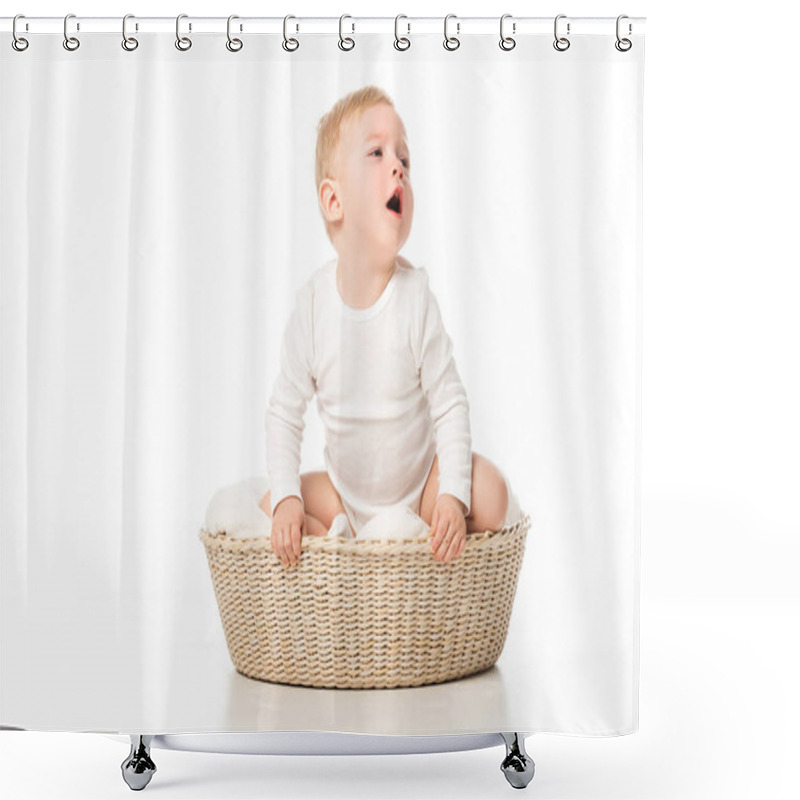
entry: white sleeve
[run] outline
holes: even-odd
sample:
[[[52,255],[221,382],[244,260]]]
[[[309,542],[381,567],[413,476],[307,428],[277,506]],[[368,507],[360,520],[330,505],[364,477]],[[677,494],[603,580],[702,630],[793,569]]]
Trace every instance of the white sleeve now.
[[[472,457],[468,399],[455,364],[452,343],[443,325],[438,304],[429,287],[426,274],[425,291],[422,306],[421,334],[417,356],[417,365],[423,390],[428,398],[435,432],[440,480],[439,494],[451,494],[463,502],[469,515],[471,507]]]
[[[299,474],[305,410],[316,389],[316,385],[313,373],[313,347],[312,314],[313,285],[309,282],[297,292],[295,306],[284,333],[280,357],[280,370],[273,389],[265,419],[267,451],[267,467],[270,484],[272,514],[280,501],[289,496],[295,496],[302,500]]]

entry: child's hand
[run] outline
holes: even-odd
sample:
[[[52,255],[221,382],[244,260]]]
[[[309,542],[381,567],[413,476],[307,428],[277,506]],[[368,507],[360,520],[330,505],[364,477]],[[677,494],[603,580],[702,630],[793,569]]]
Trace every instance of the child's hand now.
[[[297,496],[283,498],[275,509],[272,525],[271,542],[272,547],[277,556],[282,560],[284,568],[295,564],[300,556],[301,549],[300,544],[302,535],[306,534],[306,523],[303,503]]]
[[[433,513],[431,524],[431,532],[433,537],[431,545],[435,560],[447,562],[461,554],[465,548],[467,535],[465,514],[466,508],[462,502],[452,495],[443,494],[438,497]]]

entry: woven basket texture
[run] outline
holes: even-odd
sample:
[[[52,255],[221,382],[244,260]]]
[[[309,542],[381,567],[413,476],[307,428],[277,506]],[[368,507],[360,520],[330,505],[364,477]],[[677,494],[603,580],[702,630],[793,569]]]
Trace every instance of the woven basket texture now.
[[[498,531],[468,534],[464,553],[447,563],[434,561],[429,538],[365,540],[303,536],[298,563],[285,569],[266,538],[235,539],[201,530],[228,649],[235,668],[246,676],[265,681],[320,688],[397,688],[439,683],[487,670],[498,660],[506,638],[530,520],[527,516],[514,525]]]

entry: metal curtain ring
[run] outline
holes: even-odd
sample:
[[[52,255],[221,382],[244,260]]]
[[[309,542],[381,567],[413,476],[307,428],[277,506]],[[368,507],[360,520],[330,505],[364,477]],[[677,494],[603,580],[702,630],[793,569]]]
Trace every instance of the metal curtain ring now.
[[[122,48],[129,52],[137,49],[139,44],[136,38],[128,36],[126,28],[128,19],[135,16],[131,14],[128,14],[123,17],[122,30],[122,42],[121,44]]]
[[[445,17],[444,24],[444,40],[443,45],[447,50],[452,51],[457,50],[460,45],[460,40],[457,38],[448,36],[448,21],[452,18],[456,18],[456,14],[449,14]],[[457,22],[457,32],[460,32],[460,24]]]
[[[620,23],[622,19],[628,19],[628,15],[621,15],[617,18],[616,25],[616,39],[615,46],[618,51],[622,52],[626,52],[631,49],[632,43],[630,39],[620,37]],[[629,23],[629,34],[631,31],[631,27]]]
[[[21,18],[25,18],[24,15],[19,14],[14,17],[12,27],[12,33],[13,37],[12,42],[12,46],[16,51],[21,52],[27,49],[29,43],[27,39],[18,36],[16,28],[17,26],[17,20]]]
[[[237,38],[231,38],[231,21],[234,19],[239,19],[238,15],[232,15],[228,17],[227,26],[227,37],[226,48],[231,52],[237,52],[241,50],[243,46],[243,42]]]
[[[299,41],[295,38],[287,38],[287,22],[291,19],[296,19],[293,15],[288,15],[284,18],[283,29],[283,37],[282,48],[288,52],[293,52],[299,48]]]
[[[513,16],[510,14],[504,14],[500,20],[500,39],[499,46],[502,50],[507,51],[513,50],[516,45],[516,41],[511,37],[506,37],[504,34],[504,21]],[[512,29],[515,30],[515,24]]]
[[[339,40],[338,45],[341,50],[345,51],[349,51],[353,49],[355,45],[355,41],[349,37],[343,37],[343,22],[345,18],[352,19],[352,17],[348,14],[343,14],[339,20]],[[352,27],[353,33],[355,30],[355,26],[353,22]]]
[[[407,15],[398,15],[395,19],[395,36],[394,47],[400,51],[405,51],[412,45],[409,38],[399,36],[398,24],[400,19],[407,19]],[[408,33],[410,33],[410,23],[407,23],[408,29]]]
[[[559,37],[558,30],[558,20],[568,18],[563,13],[556,16],[554,24],[554,32],[555,40],[553,45],[555,49],[561,52],[566,51],[570,46],[570,41],[564,37]],[[567,22],[567,35],[570,31],[570,24]]]
[[[180,36],[180,20],[189,16],[186,14],[179,14],[176,20],[176,40],[175,44],[176,48],[182,51],[185,51],[191,48],[193,42],[187,37]]]
[[[65,16],[64,23],[64,38],[63,45],[66,50],[70,51],[74,51],[81,45],[77,38],[68,36],[67,26],[68,26],[68,18],[76,18],[75,14],[70,13]]]

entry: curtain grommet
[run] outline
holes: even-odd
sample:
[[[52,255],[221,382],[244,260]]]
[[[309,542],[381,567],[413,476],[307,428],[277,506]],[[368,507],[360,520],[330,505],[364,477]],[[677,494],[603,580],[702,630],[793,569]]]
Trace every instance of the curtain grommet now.
[[[68,20],[71,18],[76,18],[76,14],[70,13],[65,16],[64,21],[64,36],[63,47],[70,52],[77,50],[80,45],[80,41],[76,37],[68,36]]]
[[[516,45],[516,39],[504,35],[504,23],[506,19],[512,18],[512,14],[503,14],[500,20],[500,38],[499,47],[506,52],[513,50]],[[515,23],[512,23],[512,32],[515,32]]]
[[[553,44],[554,48],[559,52],[563,52],[569,49],[571,42],[565,37],[559,36],[558,29],[558,23],[560,19],[565,19],[568,17],[564,14],[560,14],[555,17],[554,26],[554,34],[555,40]],[[567,36],[570,32],[570,24],[568,21],[567,26]]]
[[[395,33],[394,47],[399,51],[405,51],[409,49],[411,45],[411,42],[409,38],[399,36],[399,19],[407,19],[407,16],[400,14],[395,19],[395,25],[394,29]],[[407,23],[408,30],[408,34],[410,34],[410,23]]]
[[[18,14],[13,18],[12,29],[12,48],[18,52],[23,52],[28,48],[29,44],[28,40],[23,37],[18,36],[17,31],[17,19],[25,18],[24,15]]]
[[[176,40],[175,45],[177,49],[184,52],[190,49],[192,45],[192,39],[180,35],[180,20],[183,18],[188,18],[188,14],[179,14],[176,20]],[[189,29],[191,32],[191,24]]]
[[[616,37],[615,48],[621,52],[628,52],[632,47],[632,43],[630,39],[620,37],[620,22],[624,19],[629,19],[628,15],[620,15],[616,21]],[[629,32],[628,30],[629,36],[632,32],[632,27],[630,23],[628,24]]]
[[[232,15],[228,17],[227,24],[227,35],[226,48],[231,52],[239,52],[243,47],[243,43],[241,39],[231,37],[231,21],[234,19],[239,19],[239,15]]]
[[[138,40],[134,37],[129,37],[127,34],[127,20],[135,16],[131,14],[127,14],[123,17],[122,28],[122,38],[121,47],[126,51],[131,52],[137,49],[139,45]]]
[[[296,51],[299,47],[299,41],[295,38],[291,38],[287,36],[287,24],[290,19],[297,19],[292,15],[288,15],[284,17],[283,28],[283,39],[282,46],[285,51],[290,52]],[[299,25],[295,27],[299,31]]]
[[[451,52],[457,50],[460,46],[460,40],[456,37],[452,37],[448,35],[448,23],[450,19],[456,19],[456,14],[448,14],[444,20],[444,38],[443,45],[445,49]],[[460,33],[460,23],[457,22],[456,27],[456,34]]]

